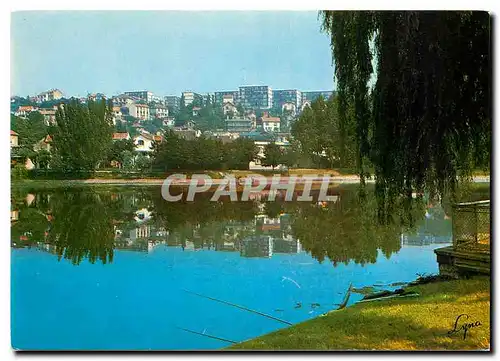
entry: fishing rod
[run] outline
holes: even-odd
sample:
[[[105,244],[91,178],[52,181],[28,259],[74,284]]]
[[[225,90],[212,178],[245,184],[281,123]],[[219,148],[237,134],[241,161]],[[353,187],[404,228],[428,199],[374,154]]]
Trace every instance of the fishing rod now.
[[[236,344],[237,342],[219,337],[210,335],[208,334],[202,333],[195,331],[187,329],[181,327],[177,327],[177,328],[185,331],[191,333],[203,336],[210,338],[219,340],[231,343]]]
[[[261,312],[242,306],[222,300],[207,296],[199,294],[195,292],[189,291],[184,289],[183,291],[196,295],[200,297],[208,299],[225,304],[244,310],[250,312],[269,318],[283,323],[288,325],[292,325],[293,324],[289,322],[281,319]]]
[[[338,310],[340,310],[346,307],[347,304],[350,297],[351,292],[352,288],[352,282],[351,282],[347,291],[344,297],[344,299],[342,303],[341,303],[337,309]]]

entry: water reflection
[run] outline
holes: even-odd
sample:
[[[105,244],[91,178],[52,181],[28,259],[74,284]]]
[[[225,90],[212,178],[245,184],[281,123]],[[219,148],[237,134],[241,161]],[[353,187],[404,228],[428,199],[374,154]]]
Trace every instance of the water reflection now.
[[[38,247],[77,264],[86,258],[92,263],[99,261],[105,264],[113,261],[114,249],[151,252],[159,245],[181,248],[185,251],[212,250],[223,252],[239,252],[241,257],[271,257],[275,254],[291,254],[306,251],[321,262],[328,259],[335,265],[352,261],[359,264],[375,263],[380,249],[387,258],[403,245],[419,245],[449,242],[451,234],[451,220],[441,207],[421,198],[416,199],[409,209],[401,204],[394,204],[390,216],[381,224],[376,200],[373,191],[359,197],[356,187],[341,187],[330,192],[336,195],[334,202],[283,202],[283,194],[278,194],[276,202],[263,202],[259,196],[248,202],[232,202],[225,200],[210,202],[210,194],[196,198],[195,202],[170,203],[163,200],[158,187],[136,188],[97,188],[65,189],[32,193],[13,192],[11,212],[11,239],[13,247]],[[409,220],[417,220],[412,225]]]

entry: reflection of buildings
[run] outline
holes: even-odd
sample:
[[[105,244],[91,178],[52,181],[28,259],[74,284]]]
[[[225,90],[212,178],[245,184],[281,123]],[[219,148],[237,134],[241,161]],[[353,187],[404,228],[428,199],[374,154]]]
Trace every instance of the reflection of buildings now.
[[[300,242],[296,239],[292,238],[290,235],[286,238],[277,239],[273,239],[273,252],[276,253],[283,253],[290,254],[299,253],[303,250],[302,249]]]
[[[215,250],[220,251],[237,251],[239,248],[239,242],[231,241],[224,241],[220,243],[216,243]]]
[[[151,226],[147,225],[142,225],[134,229],[130,230],[130,234],[129,238],[132,240],[140,239],[145,238],[149,238],[149,237],[151,233]]]
[[[156,246],[162,244],[168,244],[169,231],[162,227],[158,227],[150,223],[152,219],[152,212],[145,207],[133,212],[133,221],[127,223],[115,222],[120,224],[120,228],[115,225],[115,249],[140,251],[145,252],[152,252]],[[134,204],[139,200],[134,197],[133,202]]]
[[[252,235],[242,240],[241,248],[240,252],[241,256],[246,257],[271,257],[273,253],[273,241],[272,237],[265,235]]]
[[[401,246],[421,246],[435,244],[448,244],[452,243],[452,223],[450,218],[446,215],[441,207],[431,208],[426,209],[425,217],[419,221],[416,231],[414,232],[401,235]]]
[[[449,236],[443,236],[427,235],[419,234],[413,235],[401,234],[401,245],[408,246],[421,246],[435,244],[448,244],[452,243],[451,233]]]
[[[169,223],[171,230],[159,223],[151,204],[146,195],[140,192],[134,192],[133,195],[114,192],[109,195],[112,202],[125,202],[121,213],[115,213],[112,218],[107,219],[109,225],[114,233],[114,242],[110,242],[105,245],[106,249],[112,247],[117,250],[124,250],[140,252],[153,252],[158,245],[180,248],[184,251],[196,251],[201,249],[228,252],[233,252],[243,257],[270,257],[274,254],[293,254],[301,252],[302,248],[299,241],[292,236],[289,215],[284,213],[279,207],[274,211],[274,204],[256,202],[257,214],[253,213],[248,218],[238,219],[232,219],[225,217],[204,222],[190,222],[189,218],[185,222]],[[51,211],[46,209],[42,212],[36,212],[36,208],[47,202],[49,196],[28,194],[20,203],[12,203],[11,214],[12,226],[24,213],[24,207],[31,205],[34,214],[39,214],[46,218],[47,222],[39,222],[46,228],[33,233],[24,231],[11,243],[17,247],[30,246],[36,244],[43,250],[51,252],[55,249],[53,236],[49,241],[47,234],[51,233],[51,225],[52,216]]]
[[[269,235],[253,235],[243,239],[241,243],[240,255],[244,257],[271,257],[275,254],[279,253],[284,254],[293,254],[300,253],[302,250],[301,243],[290,235],[285,238],[275,238]]]
[[[147,222],[150,218],[151,220],[151,213],[146,207],[135,212],[135,216],[134,218],[138,223]]]
[[[11,222],[15,222],[18,221],[19,217],[19,210],[17,209],[11,209],[11,214],[10,216]]]
[[[281,229],[281,219],[279,218],[271,218],[266,215],[262,214],[255,216],[256,223],[258,228],[263,231],[280,231]]]

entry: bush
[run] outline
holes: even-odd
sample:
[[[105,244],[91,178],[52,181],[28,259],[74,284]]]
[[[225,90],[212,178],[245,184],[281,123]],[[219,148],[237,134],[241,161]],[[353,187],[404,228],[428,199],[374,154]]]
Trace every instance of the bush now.
[[[34,169],[27,171],[27,178],[35,180],[35,179],[40,180],[59,180],[80,179],[85,179],[92,178],[93,172],[82,171],[78,172],[67,172],[62,170],[46,169]]]
[[[25,166],[26,165],[20,164],[16,164],[11,170],[11,178],[17,180],[24,179],[28,178],[28,171]]]

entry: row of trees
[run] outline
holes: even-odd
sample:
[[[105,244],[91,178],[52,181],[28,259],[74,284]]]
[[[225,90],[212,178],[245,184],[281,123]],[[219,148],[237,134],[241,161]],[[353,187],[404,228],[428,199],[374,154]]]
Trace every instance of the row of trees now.
[[[219,140],[209,139],[202,137],[189,140],[179,137],[170,130],[165,135],[164,142],[154,144],[153,163],[153,167],[158,170],[169,171],[178,169],[195,170],[248,169],[249,163],[257,158],[258,150],[255,146],[253,141],[245,138],[239,138],[232,142],[224,144]]]

